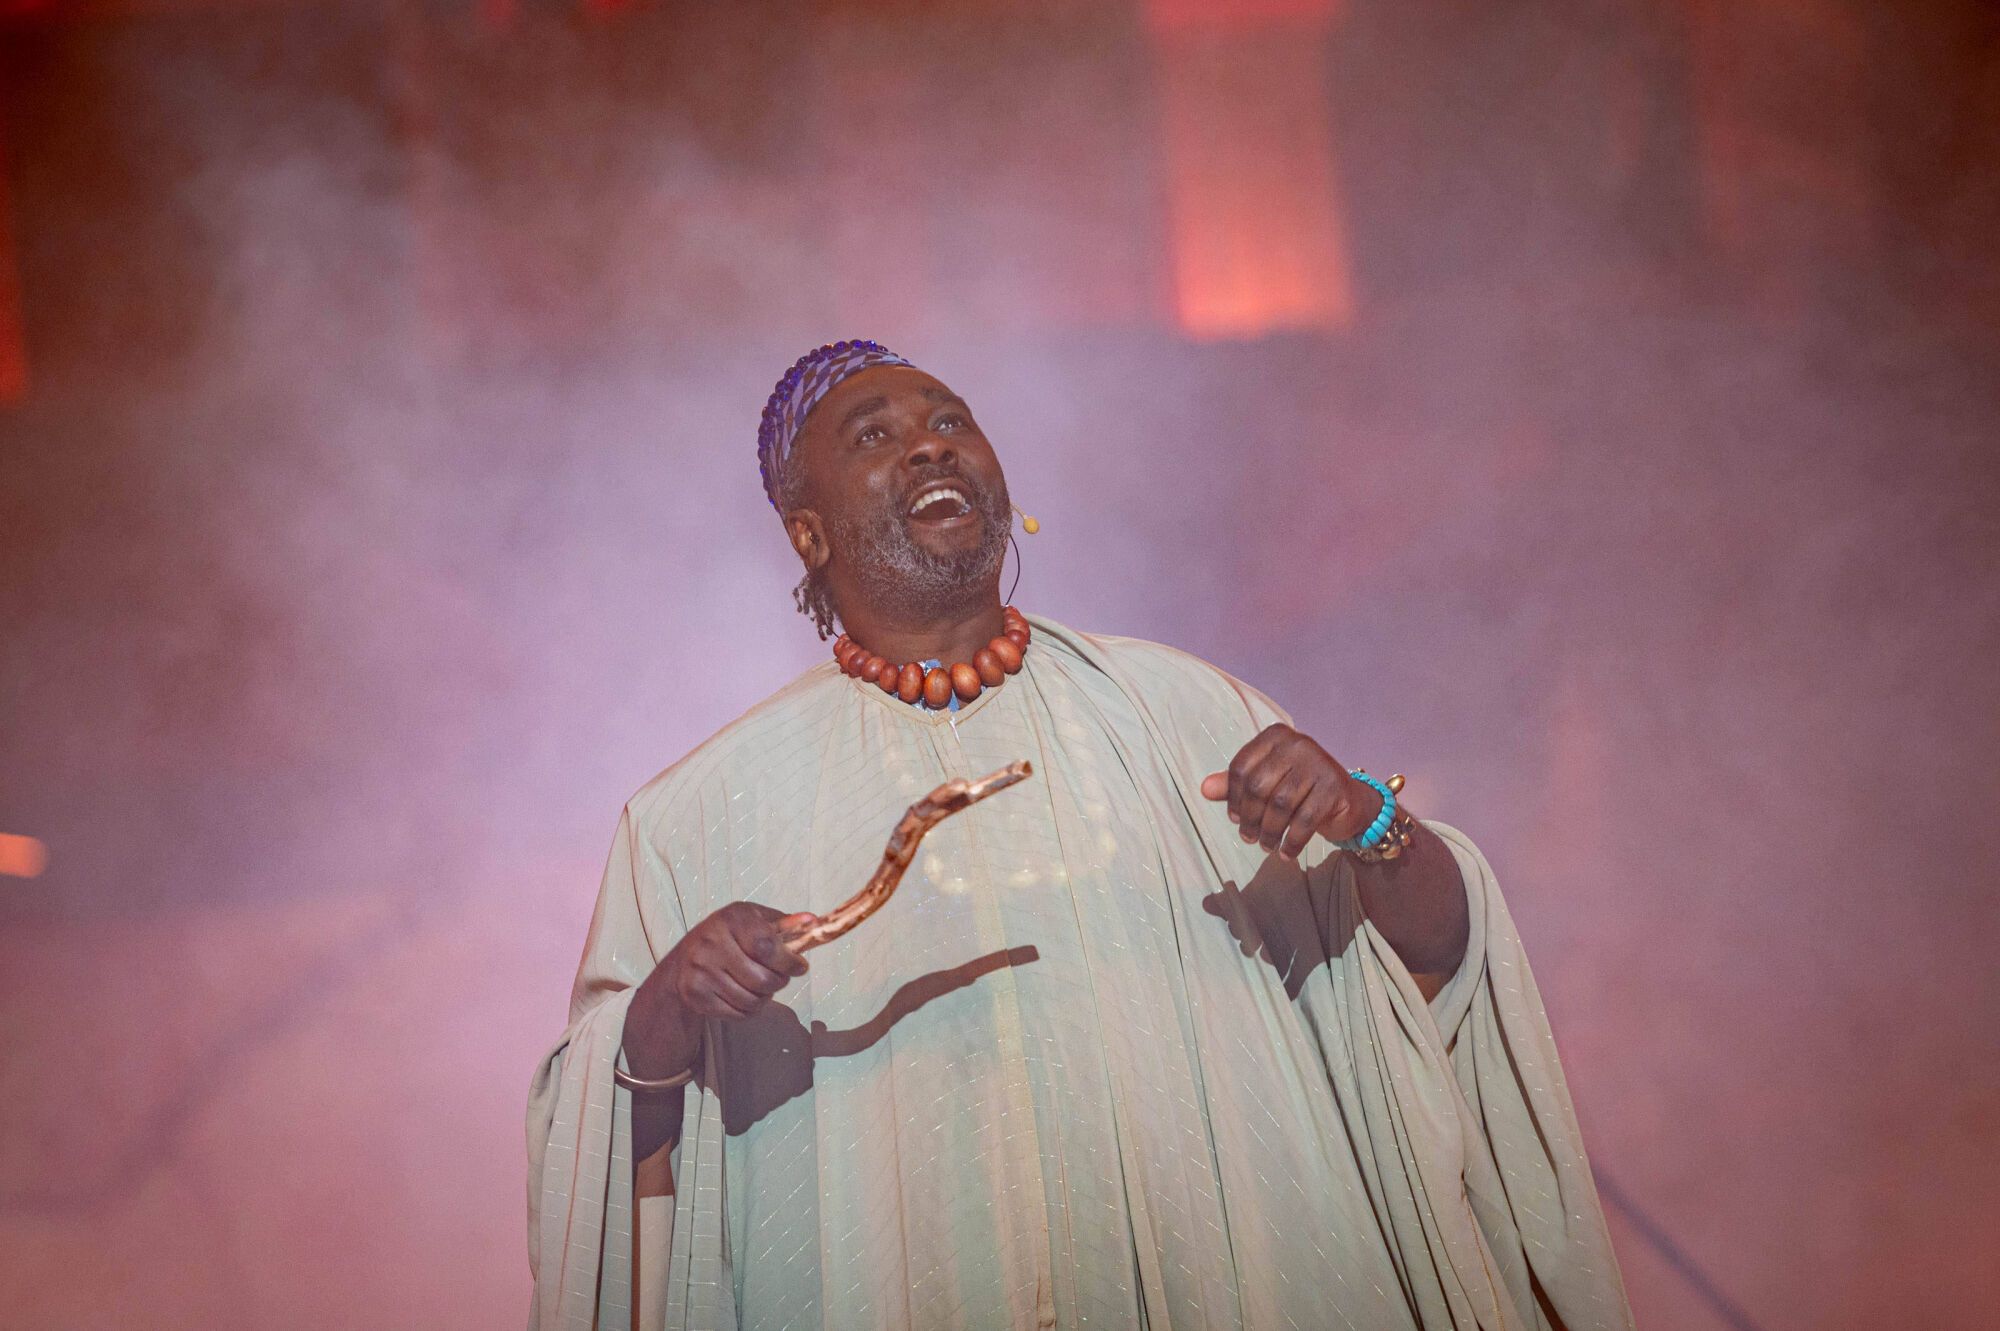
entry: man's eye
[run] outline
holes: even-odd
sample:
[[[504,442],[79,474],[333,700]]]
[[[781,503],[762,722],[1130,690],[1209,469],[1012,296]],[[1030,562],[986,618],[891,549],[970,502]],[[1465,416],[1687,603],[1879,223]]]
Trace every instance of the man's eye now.
[[[943,429],[947,427],[962,428],[968,423],[964,416],[957,414],[951,414],[940,419],[934,428]]]
[[[886,433],[880,425],[866,425],[855,435],[855,443],[871,442],[885,436]]]

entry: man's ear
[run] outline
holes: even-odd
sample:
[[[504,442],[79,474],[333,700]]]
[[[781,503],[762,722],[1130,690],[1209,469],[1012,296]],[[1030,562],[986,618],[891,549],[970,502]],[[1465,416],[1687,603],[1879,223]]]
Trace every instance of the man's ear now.
[[[808,572],[823,567],[831,557],[821,519],[817,513],[809,509],[795,509],[786,514],[785,523],[793,546]]]

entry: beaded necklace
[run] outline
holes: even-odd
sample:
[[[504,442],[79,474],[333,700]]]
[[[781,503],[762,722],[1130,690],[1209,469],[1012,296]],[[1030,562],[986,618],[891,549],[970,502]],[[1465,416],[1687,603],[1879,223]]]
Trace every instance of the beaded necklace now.
[[[910,703],[923,702],[931,709],[947,708],[954,694],[962,702],[970,702],[988,687],[996,687],[1020,669],[1032,634],[1026,619],[1009,604],[1003,607],[1004,632],[973,655],[972,661],[926,669],[917,662],[896,664],[856,643],[844,633],[837,638],[832,653],[845,674],[872,683]]]

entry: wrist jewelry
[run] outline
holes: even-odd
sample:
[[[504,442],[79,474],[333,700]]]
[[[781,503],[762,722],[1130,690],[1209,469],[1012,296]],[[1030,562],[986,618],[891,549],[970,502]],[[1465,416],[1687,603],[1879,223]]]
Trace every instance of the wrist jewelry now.
[[[694,1069],[692,1065],[681,1072],[670,1077],[656,1080],[646,1080],[635,1077],[623,1068],[614,1065],[614,1080],[616,1084],[636,1093],[662,1092],[681,1088],[694,1078]]]
[[[1371,850],[1382,840],[1395,816],[1397,805],[1394,788],[1376,779],[1361,769],[1354,769],[1349,776],[1374,788],[1382,798],[1381,809],[1370,824],[1358,836],[1336,843],[1341,849],[1353,852]]]
[[[1382,842],[1372,850],[1355,852],[1355,859],[1361,863],[1374,864],[1398,858],[1411,846],[1417,824],[1413,816],[1405,810],[1399,810]]]
[[[1363,770],[1357,768],[1350,775],[1377,790],[1383,801],[1382,808],[1364,831],[1354,838],[1336,844],[1365,863],[1377,863],[1399,857],[1411,844],[1415,828],[1415,819],[1400,807],[1397,798],[1406,781],[1401,774],[1393,774],[1386,783],[1375,779]]]

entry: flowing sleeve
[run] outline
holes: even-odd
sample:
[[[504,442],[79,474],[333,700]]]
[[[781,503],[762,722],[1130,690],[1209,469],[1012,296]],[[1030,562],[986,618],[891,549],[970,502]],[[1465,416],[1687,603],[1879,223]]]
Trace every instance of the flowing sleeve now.
[[[621,1051],[624,1020],[633,991],[686,930],[686,914],[670,873],[628,805],[608,860],[572,996],[567,1030],[538,1067],[530,1089],[527,1121],[529,1257],[535,1284],[530,1331],[580,1331],[631,1327],[635,1228],[630,1094],[612,1079]],[[649,1209],[645,1245],[662,1267],[671,1242],[672,1209],[662,1204]],[[679,1177],[681,1144],[675,1143],[673,1167]],[[666,1232],[653,1236],[654,1215]]]
[[[1468,1132],[1467,1194],[1502,1265],[1533,1272],[1533,1280],[1564,1328],[1630,1328],[1631,1315],[1554,1037],[1522,944],[1490,866],[1469,838],[1449,825],[1425,820],[1456,856],[1468,897],[1470,928],[1465,961],[1429,1007],[1465,1106]]]
[[[1455,856],[1467,898],[1470,926],[1466,958],[1428,1004],[1399,957],[1365,914],[1349,861],[1316,839],[1299,864],[1318,907],[1329,958],[1302,991],[1353,1149],[1409,1294],[1424,1324],[1571,1331],[1630,1331],[1631,1316],[1548,1019],[1493,871],[1470,839],[1451,826],[1425,819]],[[1124,689],[1171,757],[1167,774],[1218,879],[1249,883],[1266,864],[1262,851],[1244,844],[1194,788],[1202,773],[1221,769],[1251,734],[1289,717],[1264,694],[1193,658],[1142,643],[1106,644],[1073,637]]]
[[[1424,825],[1452,850],[1467,899],[1469,927],[1465,957],[1445,985],[1427,1004],[1399,956],[1365,916],[1347,857],[1326,855],[1316,870],[1333,888],[1334,973],[1360,1102],[1369,1106],[1370,1130],[1356,1136],[1381,1148],[1377,1177],[1405,1179],[1411,1202],[1393,1222],[1411,1254],[1428,1245],[1437,1251],[1436,1287],[1455,1322],[1505,1316],[1484,1289],[1482,1242],[1507,1301],[1536,1327],[1573,1331],[1630,1331],[1631,1313],[1548,1017],[1494,872],[1471,839],[1453,826],[1425,818]],[[1237,683],[1253,730],[1289,717],[1255,689]],[[1457,1223],[1447,1199],[1462,1190],[1478,1233]],[[1360,946],[1342,950],[1338,940],[1352,937]]]

